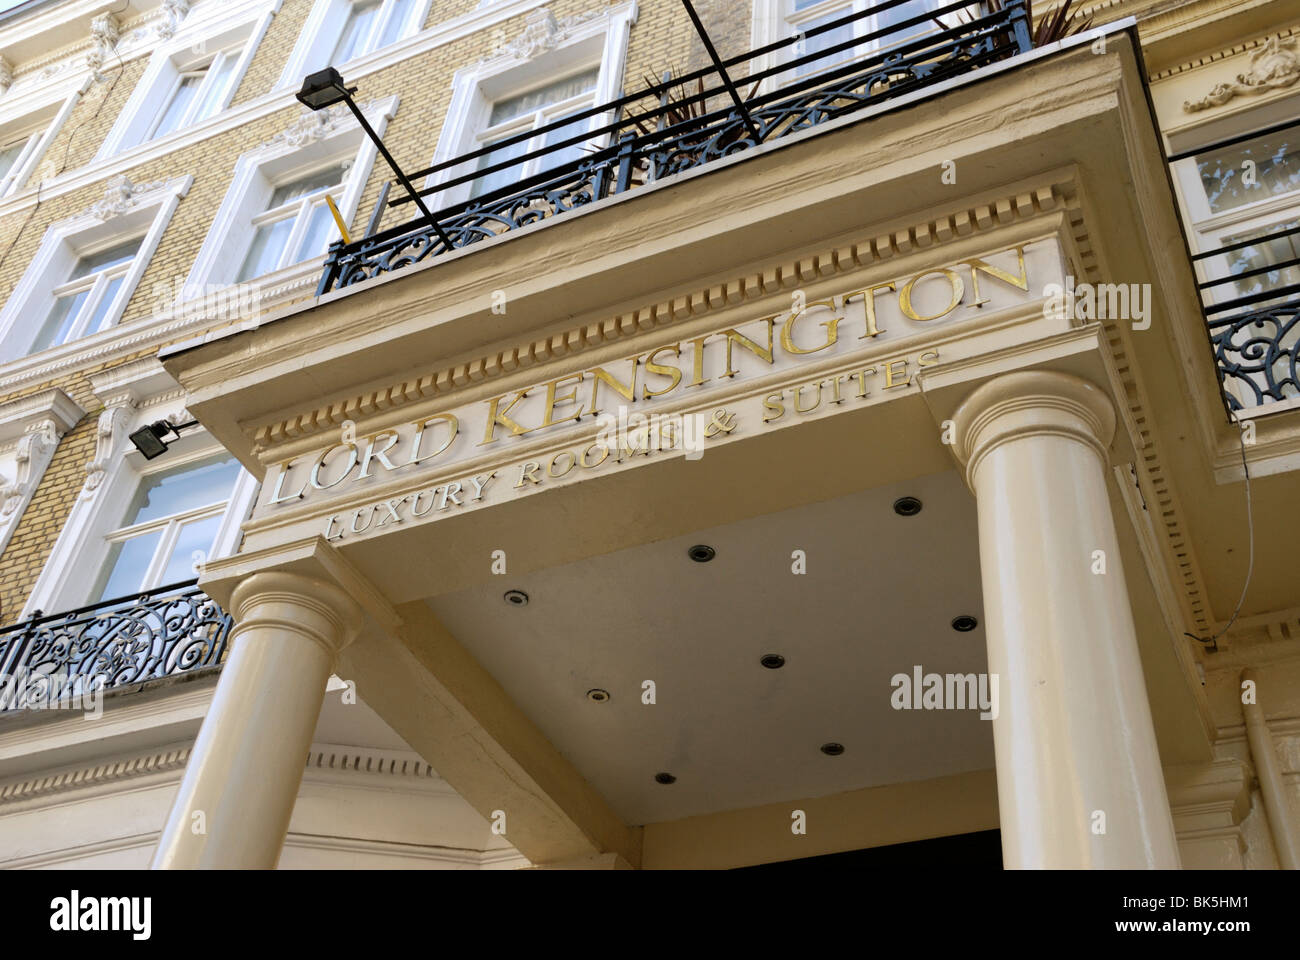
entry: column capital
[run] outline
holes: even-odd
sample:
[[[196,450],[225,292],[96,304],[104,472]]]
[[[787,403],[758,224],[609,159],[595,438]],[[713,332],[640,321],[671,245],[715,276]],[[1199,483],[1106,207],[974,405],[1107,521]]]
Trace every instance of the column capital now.
[[[981,385],[960,404],[954,414],[956,455],[965,466],[967,481],[971,486],[977,469],[989,452],[1006,442],[1031,436],[1060,436],[1075,439],[1091,447],[1105,465],[1108,459],[1107,451],[1116,429],[1116,413],[1108,396],[1090,381],[1070,374],[1052,371],[1020,371],[1002,375]]]
[[[276,627],[307,636],[325,648],[331,660],[357,636],[362,624],[362,609],[338,586],[320,579],[293,572],[271,570],[254,573],[240,582],[231,595],[230,612],[235,622],[235,632],[239,633],[251,627]]]

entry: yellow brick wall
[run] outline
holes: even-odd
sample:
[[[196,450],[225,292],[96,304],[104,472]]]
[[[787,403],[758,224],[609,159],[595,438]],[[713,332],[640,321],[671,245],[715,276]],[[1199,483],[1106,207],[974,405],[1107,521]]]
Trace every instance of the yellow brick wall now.
[[[129,321],[147,317],[155,308],[154,285],[174,283],[188,274],[229,185],[237,156],[276,135],[300,115],[297,103],[264,118],[121,171],[135,184],[193,174],[193,185],[176,210],[121,319]],[[87,366],[45,382],[7,391],[0,385],[0,403],[58,385],[89,413],[64,437],[0,560],[0,625],[16,620],[85,481],[85,465],[93,458],[100,405],[90,391],[89,375],[158,351],[152,346],[129,356]],[[452,77],[456,69],[491,55],[500,44],[514,39],[524,27],[521,15],[359,80],[357,98],[363,101],[398,94],[402,101],[384,139],[401,166],[414,170],[429,164],[450,102]],[[111,57],[104,67],[104,81],[93,84],[73,110],[44,159],[50,176],[88,164],[124,106],[147,64],[146,56],[120,64]],[[658,76],[671,66],[677,74],[703,63],[703,51],[678,0],[640,0],[638,22],[632,29],[624,78],[628,93],[641,88],[643,76]],[[103,196],[108,177],[0,218],[0,300],[8,297],[34,255],[49,225],[78,213]],[[283,0],[231,101],[236,106],[267,94],[276,81],[309,13],[311,0]],[[721,41],[723,56],[744,48],[748,41],[749,5],[745,0],[707,0],[702,6],[715,30],[719,13],[728,9],[743,29],[744,41],[735,28]],[[388,171],[378,159],[365,186],[351,229],[363,229]],[[450,21],[478,8],[477,0],[434,0],[425,27]],[[601,9],[599,0],[557,0],[547,5],[557,19]],[[409,214],[404,208],[388,211],[383,225],[397,224]]]

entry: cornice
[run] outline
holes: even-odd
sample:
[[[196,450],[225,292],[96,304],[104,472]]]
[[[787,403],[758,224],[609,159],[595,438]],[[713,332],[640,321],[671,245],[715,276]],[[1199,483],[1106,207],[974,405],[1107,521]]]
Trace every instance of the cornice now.
[[[182,770],[187,762],[190,752],[190,747],[174,747],[168,749],[146,752],[102,763],[76,767],[45,775],[11,781],[0,784],[0,810],[9,812],[12,804],[30,805],[33,801],[135,779]]]
[[[179,318],[160,323],[152,316],[137,319],[56,349],[16,360],[0,369],[0,395],[15,394],[25,389],[92,366],[102,365],[152,347],[157,347],[186,334],[213,326],[210,319],[200,314],[190,315],[182,314]]]
[[[265,463],[279,458],[272,449],[286,442],[337,429],[346,420],[354,420],[420,399],[447,397],[526,367],[542,368],[571,355],[661,327],[690,320],[752,300],[816,281],[872,267],[917,251],[934,250],[951,241],[985,233],[1063,208],[1073,180],[1063,174],[1026,182],[973,203],[969,202],[919,223],[897,223],[859,241],[770,262],[760,268],[592,323],[577,325],[484,354],[461,358],[450,366],[418,378],[395,381],[381,388],[336,399],[309,411],[253,427],[249,432]]]
[[[78,422],[86,412],[60,389],[53,388],[0,404],[0,451],[14,444],[32,427],[46,420],[52,420],[57,433],[61,435]]]
[[[98,762],[77,765],[32,776],[21,776],[0,782],[0,814],[81,798],[88,794],[115,792],[117,788],[172,779],[186,767],[193,746],[186,742],[132,753]],[[314,743],[310,748],[304,770],[304,782],[369,786],[459,796],[436,772],[414,752]]]
[[[1300,35],[1300,26],[1286,28],[1239,43],[1207,55],[1165,69],[1151,74],[1149,79],[1154,82],[1210,64],[1223,61],[1247,52],[1260,49],[1271,41],[1286,40]]]
[[[177,398],[184,395],[183,389],[166,371],[156,357],[146,356],[88,376],[92,392],[106,407],[124,403],[133,406],[140,406],[151,402]]]

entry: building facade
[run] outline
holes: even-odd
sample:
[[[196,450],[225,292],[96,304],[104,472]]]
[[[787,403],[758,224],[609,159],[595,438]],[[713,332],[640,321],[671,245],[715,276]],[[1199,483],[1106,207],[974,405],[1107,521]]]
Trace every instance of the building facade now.
[[[737,868],[998,830],[1005,867],[1294,868],[1300,855],[1300,595],[1289,520],[1300,492],[1300,14],[1284,2],[1117,0],[1085,7],[1062,36],[1046,11],[1015,2],[682,0],[297,0],[28,2],[0,15],[0,861],[10,867]]]

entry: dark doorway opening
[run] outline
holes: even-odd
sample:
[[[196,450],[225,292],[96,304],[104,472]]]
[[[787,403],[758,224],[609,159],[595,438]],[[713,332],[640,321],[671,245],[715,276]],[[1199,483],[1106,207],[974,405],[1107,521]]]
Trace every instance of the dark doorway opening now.
[[[743,870],[822,869],[846,868],[875,870],[884,869],[908,870],[958,866],[968,868],[1002,870],[1000,831],[996,829],[911,842],[770,863],[738,868]]]

